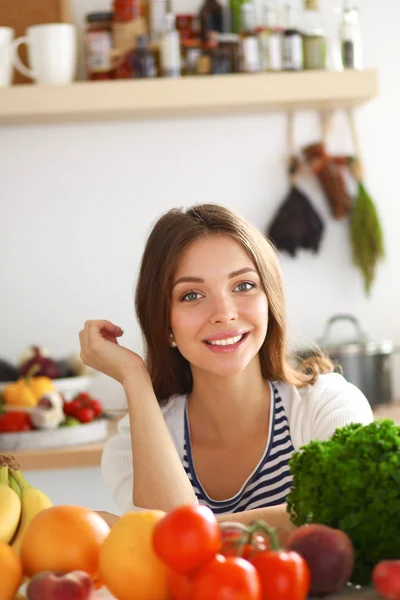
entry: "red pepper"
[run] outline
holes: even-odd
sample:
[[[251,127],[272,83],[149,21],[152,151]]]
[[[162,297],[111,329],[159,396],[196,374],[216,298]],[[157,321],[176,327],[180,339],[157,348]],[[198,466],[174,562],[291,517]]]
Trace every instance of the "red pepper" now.
[[[0,415],[0,433],[13,432],[19,432],[32,430],[33,428],[28,414],[24,412],[16,411],[10,411],[4,413]]]
[[[260,527],[269,535],[271,546],[271,550],[256,552],[249,560],[253,565],[258,573],[261,585],[261,600],[306,600],[310,589],[311,579],[311,574],[307,563],[304,558],[294,551],[280,549],[278,541],[274,529],[263,523]],[[257,522],[253,527],[257,530]]]

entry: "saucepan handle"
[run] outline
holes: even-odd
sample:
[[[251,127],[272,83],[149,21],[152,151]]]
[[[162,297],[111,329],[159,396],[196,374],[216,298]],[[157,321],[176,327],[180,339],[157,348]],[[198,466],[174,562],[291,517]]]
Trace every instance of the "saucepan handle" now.
[[[348,314],[338,314],[331,317],[327,322],[322,338],[318,342],[319,346],[323,348],[329,344],[329,340],[332,328],[334,324],[340,321],[348,321],[352,323],[357,333],[356,343],[362,343],[367,341],[367,335],[362,331],[361,327],[357,318],[352,315]]]

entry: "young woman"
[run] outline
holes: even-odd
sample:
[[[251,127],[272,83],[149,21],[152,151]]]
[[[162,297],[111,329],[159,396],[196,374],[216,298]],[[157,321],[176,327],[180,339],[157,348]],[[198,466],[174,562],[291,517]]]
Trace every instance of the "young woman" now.
[[[143,256],[136,293],[136,308],[147,351],[145,360],[117,342],[124,333],[120,327],[106,320],[88,321],[80,333],[81,355],[84,363],[120,382],[126,393],[129,414],[120,421],[118,432],[106,445],[102,459],[103,475],[122,513],[136,508],[169,510],[181,504],[198,502],[208,505],[220,519],[246,523],[261,518],[284,531],[290,527],[285,501],[292,482],[288,463],[292,452],[314,439],[327,440],[338,427],[354,422],[369,423],[373,418],[369,403],[360,391],[338,374],[333,374],[331,363],[321,357],[296,370],[289,362],[286,345],[285,304],[282,277],[274,249],[259,231],[233,212],[216,205],[199,205],[188,210],[172,209],[158,220],[149,237]],[[114,518],[105,514],[110,523]]]

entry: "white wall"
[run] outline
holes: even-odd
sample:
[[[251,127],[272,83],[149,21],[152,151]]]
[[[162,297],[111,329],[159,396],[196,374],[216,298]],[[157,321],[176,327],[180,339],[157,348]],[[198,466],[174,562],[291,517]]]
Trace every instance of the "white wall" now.
[[[1,127],[0,132],[0,356],[14,361],[25,347],[35,342],[47,346],[58,358],[78,348],[78,331],[87,318],[109,318],[125,329],[124,342],[141,351],[140,335],[135,320],[132,298],[135,277],[144,241],[155,218],[171,207],[208,201],[221,203],[239,211],[263,231],[288,188],[285,173],[285,121],[283,113],[270,115],[157,121]],[[394,0],[362,0],[362,18],[366,66],[379,68],[381,93],[377,99],[361,108],[357,115],[369,189],[378,204],[385,233],[387,256],[369,300],[365,297],[360,276],[350,263],[347,224],[332,221],[319,188],[312,187],[314,204],[326,220],[326,233],[320,253],[316,257],[304,252],[295,260],[282,256],[288,299],[288,314],[291,340],[300,343],[311,341],[320,335],[327,317],[338,311],[353,312],[373,339],[391,338],[400,344],[399,232],[398,161],[400,88],[398,74],[400,4]],[[296,130],[298,147],[320,136],[317,114],[305,113],[298,116]],[[100,376],[93,388],[108,405],[122,405],[123,396],[118,386]],[[343,118],[338,116],[330,150],[339,152],[352,150]],[[90,10],[109,7],[109,0],[72,0],[75,21],[82,24],[82,15]],[[396,359],[396,394],[400,397],[400,362]],[[190,6],[189,0],[181,0],[174,5],[178,11]],[[333,3],[324,0],[325,14]]]

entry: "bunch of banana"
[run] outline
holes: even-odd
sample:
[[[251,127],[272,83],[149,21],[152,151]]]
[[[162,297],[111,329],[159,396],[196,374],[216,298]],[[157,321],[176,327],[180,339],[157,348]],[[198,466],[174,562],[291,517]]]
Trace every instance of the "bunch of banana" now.
[[[2,542],[9,543],[15,535],[19,524],[21,513],[21,501],[18,493],[10,486],[9,473],[9,467],[3,464],[0,468],[0,541]]]
[[[28,526],[35,516],[42,511],[52,506],[50,499],[41,491],[31,486],[26,480],[22,473],[18,463],[12,456],[0,456],[0,540],[9,543],[19,556],[22,539]]]

